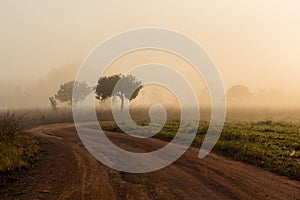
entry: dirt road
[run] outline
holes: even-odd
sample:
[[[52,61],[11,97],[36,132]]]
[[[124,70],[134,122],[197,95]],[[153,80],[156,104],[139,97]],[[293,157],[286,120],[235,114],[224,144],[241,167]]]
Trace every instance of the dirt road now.
[[[300,199],[300,183],[274,174],[259,168],[229,159],[212,153],[204,159],[198,159],[198,148],[191,148],[177,161],[170,166],[159,171],[143,174],[131,174],[119,172],[111,169],[100,163],[92,157],[82,145],[75,131],[73,124],[55,124],[51,125],[40,126],[30,130],[31,133],[39,137],[41,142],[44,153],[38,165],[34,167],[23,177],[7,192],[0,198],[13,199],[114,199],[286,199],[291,200],[296,199]],[[137,152],[142,152],[146,150],[157,149],[162,146],[166,145],[166,142],[155,139],[149,139],[143,140],[130,137],[124,134],[106,132],[112,141],[125,149]]]

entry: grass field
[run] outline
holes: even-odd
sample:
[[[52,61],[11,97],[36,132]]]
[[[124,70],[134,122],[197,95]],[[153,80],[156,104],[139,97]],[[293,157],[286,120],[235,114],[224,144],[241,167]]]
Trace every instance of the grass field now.
[[[267,169],[278,174],[287,176],[293,179],[300,180],[300,128],[298,123],[282,121],[263,120],[265,121],[230,121],[226,123],[220,138],[214,149],[215,152],[232,158],[238,160],[259,166]],[[162,130],[153,137],[169,141],[172,140],[178,130],[179,122],[177,121],[168,121]],[[196,137],[194,140],[193,145],[200,147],[209,125],[208,121],[201,121]],[[100,122],[101,126],[104,130],[115,131],[121,131],[114,122]],[[146,125],[147,123],[143,122],[139,122],[139,124]]]

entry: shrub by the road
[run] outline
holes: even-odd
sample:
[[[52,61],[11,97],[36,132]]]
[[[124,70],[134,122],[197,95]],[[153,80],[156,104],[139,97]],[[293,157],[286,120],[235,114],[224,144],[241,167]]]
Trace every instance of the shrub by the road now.
[[[29,167],[35,158],[35,156],[39,149],[37,142],[33,137],[28,136],[24,134],[23,130],[22,121],[22,117],[13,114],[7,113],[0,115],[0,184],[6,179],[7,175],[17,170]]]

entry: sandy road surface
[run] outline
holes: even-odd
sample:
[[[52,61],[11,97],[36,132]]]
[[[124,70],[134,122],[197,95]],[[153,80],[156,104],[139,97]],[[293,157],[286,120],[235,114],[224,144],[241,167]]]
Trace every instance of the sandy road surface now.
[[[7,192],[2,194],[1,199],[99,199],[211,199],[300,199],[300,182],[290,180],[284,177],[278,176],[259,168],[239,162],[228,159],[212,153],[204,159],[197,159],[198,148],[191,148],[177,161],[168,167],[158,171],[144,174],[131,174],[119,172],[111,169],[100,163],[92,157],[82,145],[77,135],[73,124],[55,124],[53,125],[46,125],[37,127],[30,130],[31,134],[39,137],[44,151],[44,155],[37,166],[32,169]],[[106,132],[111,140],[122,148],[136,152],[141,152],[154,150],[166,145],[166,142],[155,139],[141,139],[130,137],[124,134]]]

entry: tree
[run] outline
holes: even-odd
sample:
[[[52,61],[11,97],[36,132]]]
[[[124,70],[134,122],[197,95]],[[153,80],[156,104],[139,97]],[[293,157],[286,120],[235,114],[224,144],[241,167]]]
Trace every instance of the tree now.
[[[57,109],[57,103],[54,97],[52,96],[53,97],[49,97],[51,107],[55,112]]]
[[[87,84],[83,82],[71,81],[61,85],[60,88],[55,95],[55,99],[56,99],[62,102],[67,102],[69,106],[74,104],[76,106],[78,102],[80,102],[84,100],[88,94],[90,94],[92,90],[91,89]],[[76,95],[72,96],[73,94],[73,90],[74,86],[76,89]]]
[[[131,75],[127,75],[127,76],[119,74],[115,75],[102,77],[98,80],[98,83],[96,87],[95,95],[98,100],[104,101],[108,98],[113,97],[119,97],[121,101],[121,110],[123,110],[124,104],[124,100],[127,99],[130,101],[134,99],[138,96],[139,92],[142,88],[142,82],[138,80],[135,76]],[[119,87],[115,88],[117,84],[118,82],[118,86]]]
[[[252,94],[249,89],[245,86],[241,85],[234,85],[227,91],[227,95],[228,101],[233,102],[240,103],[249,98],[253,95]]]

